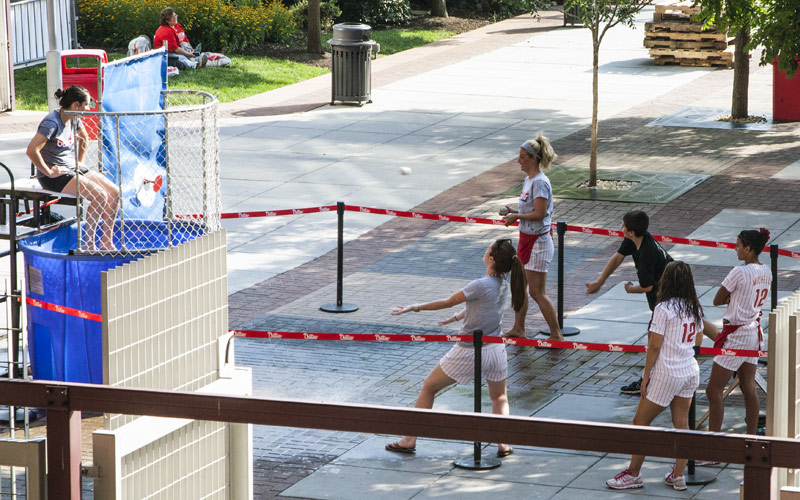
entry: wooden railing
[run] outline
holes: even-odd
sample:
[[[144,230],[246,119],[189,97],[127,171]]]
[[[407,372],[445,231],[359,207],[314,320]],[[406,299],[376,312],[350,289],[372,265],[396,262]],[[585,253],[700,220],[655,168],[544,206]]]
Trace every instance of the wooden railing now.
[[[800,468],[800,440],[729,434],[526,417],[489,415],[352,404],[333,404],[294,400],[270,399],[122,388],[84,384],[66,384],[43,381],[0,380],[0,404],[47,409],[48,492],[51,500],[80,499],[81,411],[117,413],[332,430],[351,432],[397,434],[466,441],[501,442],[520,445],[625,454],[645,454],[651,456],[719,461],[744,465],[744,498],[748,500],[770,499],[770,479],[775,467]]]

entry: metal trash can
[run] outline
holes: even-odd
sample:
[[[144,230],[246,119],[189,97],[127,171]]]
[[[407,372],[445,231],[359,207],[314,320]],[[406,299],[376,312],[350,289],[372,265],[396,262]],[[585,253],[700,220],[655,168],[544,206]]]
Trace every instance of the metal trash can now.
[[[371,102],[371,60],[376,57],[381,45],[370,39],[371,27],[360,23],[341,23],[333,26],[333,36],[328,42],[331,48],[332,60],[332,92],[331,105],[337,101],[345,103],[356,103],[360,106],[365,102]]]

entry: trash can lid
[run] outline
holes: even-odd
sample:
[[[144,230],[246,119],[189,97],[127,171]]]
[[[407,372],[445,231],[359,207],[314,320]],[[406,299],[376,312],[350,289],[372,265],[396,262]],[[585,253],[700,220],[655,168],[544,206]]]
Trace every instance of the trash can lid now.
[[[360,23],[340,23],[333,26],[333,34],[332,41],[341,42],[353,42],[370,41],[371,27],[368,25]]]

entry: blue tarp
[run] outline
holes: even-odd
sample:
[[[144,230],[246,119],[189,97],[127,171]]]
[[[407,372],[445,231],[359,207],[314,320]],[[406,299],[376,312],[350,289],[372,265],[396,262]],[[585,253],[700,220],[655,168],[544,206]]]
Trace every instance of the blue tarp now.
[[[164,216],[166,184],[158,191],[152,204],[143,205],[137,197],[137,190],[142,189],[142,180],[152,182],[166,173],[165,120],[162,114],[145,116],[127,115],[102,118],[103,167],[114,182],[118,182],[116,173],[121,171],[122,209],[126,218],[153,220],[162,220]],[[160,51],[149,57],[139,57],[129,60],[123,60],[104,66],[103,112],[162,111],[164,106],[161,90],[166,90],[166,73],[167,61],[166,52]]]

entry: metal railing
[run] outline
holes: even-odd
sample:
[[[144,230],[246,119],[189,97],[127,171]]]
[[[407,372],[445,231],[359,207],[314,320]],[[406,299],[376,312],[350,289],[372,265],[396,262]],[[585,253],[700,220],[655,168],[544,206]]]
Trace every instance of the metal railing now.
[[[46,54],[49,49],[47,17],[47,0],[24,0],[20,2],[14,2],[10,4],[11,43],[13,55],[13,68],[17,69],[38,64],[45,62]],[[72,48],[77,45],[77,35],[76,10],[74,0],[52,0],[54,5],[54,11],[56,22],[55,30],[57,49],[62,50]]]
[[[704,460],[713,460],[744,465],[744,500],[769,499],[770,483],[774,467],[800,468],[800,441],[790,439],[693,431],[624,425],[526,417],[473,414],[368,405],[322,403],[296,400],[212,395],[110,387],[84,384],[56,384],[44,381],[0,380],[0,404],[47,408],[48,491],[50,500],[80,498],[81,411],[143,415],[367,433],[382,433],[467,441],[500,442],[511,444],[609,453],[636,454],[671,458],[680,457]]]

